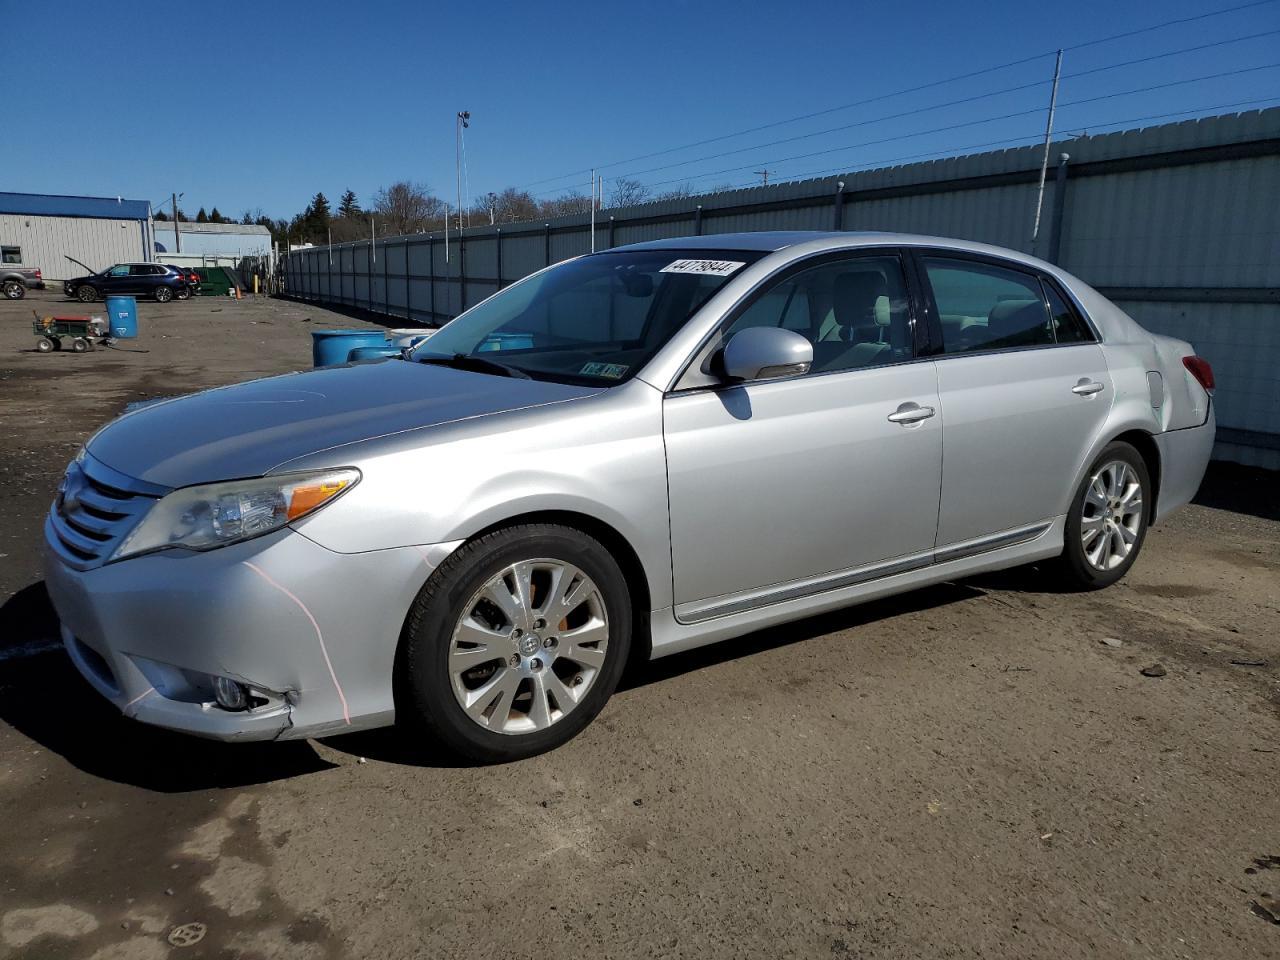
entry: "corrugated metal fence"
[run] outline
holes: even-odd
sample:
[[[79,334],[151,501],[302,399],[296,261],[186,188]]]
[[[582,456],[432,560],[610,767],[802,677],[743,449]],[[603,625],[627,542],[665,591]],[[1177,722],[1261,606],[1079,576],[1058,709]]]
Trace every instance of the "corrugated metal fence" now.
[[[1030,238],[1042,151],[1029,147],[601,211],[594,233],[596,250],[652,239],[751,230],[886,230],[965,238],[1031,252],[1059,263],[1109,295],[1148,329],[1189,340],[1213,363],[1218,379],[1219,443],[1216,456],[1280,470],[1280,107],[1054,143],[1040,236],[1034,248]],[[474,227],[445,241],[441,233],[391,237],[292,252],[284,261],[286,292],[293,297],[360,308],[413,322],[442,323],[501,288],[551,263],[589,252],[593,240],[587,214],[549,221]]]

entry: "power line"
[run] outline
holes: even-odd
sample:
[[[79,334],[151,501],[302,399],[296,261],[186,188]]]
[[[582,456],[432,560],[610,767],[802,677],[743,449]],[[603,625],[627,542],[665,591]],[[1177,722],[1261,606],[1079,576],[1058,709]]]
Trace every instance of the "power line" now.
[[[771,158],[766,162],[776,164],[875,145],[935,133],[944,132],[997,121],[1017,118],[1042,113],[1043,106],[953,124],[922,131],[840,146],[782,158]],[[1063,102],[1058,108],[1064,108],[1173,87],[1280,67],[1280,62],[1206,75]],[[637,171],[626,175],[632,176],[734,154],[795,141],[806,138],[802,136],[783,139],[775,142],[657,167],[647,171]],[[870,124],[955,104],[947,103],[891,116],[862,121],[826,132]],[[761,162],[757,160],[748,164],[695,175],[702,178],[740,171]],[[680,181],[689,177],[677,177],[652,183],[647,186],[657,186]],[[976,98],[966,98],[963,102]]]
[[[1043,106],[1029,109],[962,122],[926,130],[815,151],[803,154],[771,159],[766,162],[776,164],[875,145],[994,122],[1042,113]],[[1058,105],[1060,109],[1122,97],[1176,86],[1239,75],[1280,67],[1280,62],[1212,74],[1069,101],[1064,101]],[[745,165],[708,172],[695,174],[698,179],[740,171],[761,162],[757,160]],[[648,184],[648,186],[658,186],[690,178],[680,177]]]
[[[924,153],[866,161],[852,166],[848,165],[790,175],[784,182],[791,182],[879,167],[936,157],[950,157],[958,155],[960,151],[977,150],[991,147],[1019,145],[1026,141],[1033,143],[1041,139],[1042,133],[1036,132],[1022,136],[948,148]],[[1189,115],[1238,107],[1272,104],[1280,101],[1279,97],[1244,100],[1221,104],[1203,106],[1192,109],[1076,126],[1066,128],[1062,132],[1078,135],[1089,130]],[[744,188],[758,186],[754,180],[734,184],[734,188]]]
[[[654,158],[813,118],[965,80],[1036,61],[1057,54],[1055,49],[989,67],[833,107],[724,134],[641,155],[597,165],[594,169],[603,169]],[[1253,0],[1248,3],[1192,16],[1168,20],[1141,28],[1063,47],[1063,51],[1074,51],[1171,27],[1225,15],[1278,2],[1275,0]],[[529,182],[522,189],[582,175],[589,171],[581,170]],[[562,187],[553,190],[540,191],[540,195],[567,189]]]

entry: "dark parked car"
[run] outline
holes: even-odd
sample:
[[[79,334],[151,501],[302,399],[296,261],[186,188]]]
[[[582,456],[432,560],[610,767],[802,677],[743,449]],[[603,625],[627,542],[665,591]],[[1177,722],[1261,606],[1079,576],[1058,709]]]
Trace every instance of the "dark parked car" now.
[[[27,289],[44,289],[45,285],[40,269],[8,265],[0,266],[0,290],[5,298],[13,300],[22,299]]]
[[[176,297],[182,299],[189,295],[190,289],[187,279],[166,265],[155,263],[132,263],[115,265],[97,274],[68,280],[63,284],[67,295],[84,302],[91,302],[102,297],[118,294],[128,294],[153,297],[160,302],[168,302]]]
[[[184,278],[188,285],[189,289],[188,295],[194,295],[197,291],[201,280],[200,276],[195,267],[173,265],[168,265],[170,269]],[[180,296],[179,299],[185,299],[185,297]]]

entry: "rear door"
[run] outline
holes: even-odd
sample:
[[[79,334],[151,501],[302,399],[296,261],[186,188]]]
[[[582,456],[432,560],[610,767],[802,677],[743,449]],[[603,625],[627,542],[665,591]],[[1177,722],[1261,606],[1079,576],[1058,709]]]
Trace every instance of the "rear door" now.
[[[917,274],[923,281],[932,337],[942,345],[936,356],[941,407],[945,418],[942,483],[937,542],[940,560],[963,554],[967,544],[978,550],[1036,535],[1040,526],[1067,511],[1078,469],[1107,418],[1114,392],[1103,356],[1092,330],[1051,279],[1015,262],[938,250],[921,250],[916,253]],[[981,539],[995,542],[974,545],[969,542]]]

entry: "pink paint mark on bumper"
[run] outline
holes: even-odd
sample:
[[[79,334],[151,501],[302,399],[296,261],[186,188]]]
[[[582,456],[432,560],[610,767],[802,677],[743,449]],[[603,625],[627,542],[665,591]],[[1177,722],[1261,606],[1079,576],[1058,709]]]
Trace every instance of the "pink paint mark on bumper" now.
[[[246,560],[242,562],[275,588],[283,593],[295,603],[307,617],[315,631],[322,655],[341,705],[345,722],[350,725],[351,721],[347,702],[328,653],[321,630],[316,620],[308,608],[297,596],[275,580],[258,566]]]

